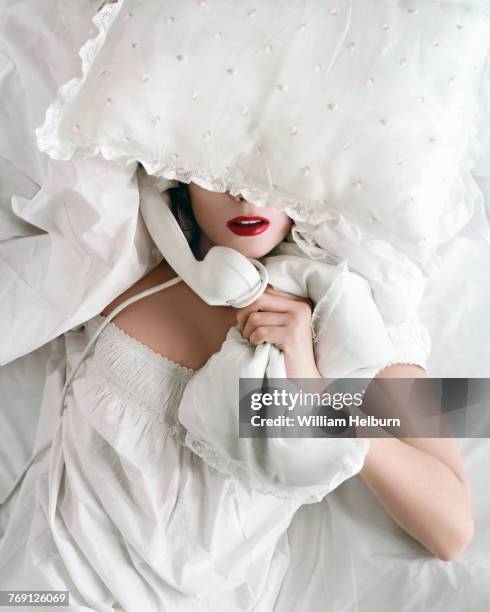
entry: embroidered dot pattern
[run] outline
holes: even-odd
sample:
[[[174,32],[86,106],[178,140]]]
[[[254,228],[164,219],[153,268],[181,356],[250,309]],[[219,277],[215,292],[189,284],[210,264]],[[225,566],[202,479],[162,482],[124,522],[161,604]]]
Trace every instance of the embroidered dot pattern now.
[[[385,80],[382,69],[378,72],[374,72],[372,64],[368,64],[376,75],[376,80],[373,76],[369,77],[369,72],[359,72],[360,82],[371,88],[369,98],[373,102],[372,107],[374,112],[367,115],[365,121],[371,123],[371,126],[366,126],[368,130],[371,127],[376,127],[379,138],[383,138],[386,143],[393,145],[392,141],[398,134],[397,130],[403,122],[396,120],[400,119],[396,114],[396,104],[393,111],[391,107],[383,109],[383,105],[377,101],[382,100],[383,88],[385,85]],[[342,127],[342,122],[349,114],[350,105],[344,105],[344,91],[340,89],[336,89],[335,76],[329,82],[329,97],[333,98],[324,100],[321,109],[323,116],[319,118],[323,125],[334,126],[338,125]],[[464,25],[455,20],[449,26],[452,31],[452,39],[450,34],[446,37],[447,28],[441,31],[435,27],[429,31],[429,37],[422,41],[425,46],[423,50],[427,55],[427,61],[430,62],[430,54],[433,57],[439,56],[446,51],[443,47],[449,47],[449,43],[459,40],[465,35],[458,33],[464,30]],[[383,47],[388,50],[384,59],[389,60],[384,65],[386,72],[395,75],[393,80],[400,79],[399,83],[403,83],[403,80],[410,71],[403,71],[398,67],[411,66],[418,66],[418,57],[416,53],[412,52],[412,47],[408,44],[406,48],[388,47]],[[403,146],[398,146],[404,141],[403,136],[394,143],[397,147],[386,150],[389,155],[386,159],[391,166],[391,172],[388,167],[387,172],[393,176],[399,176],[403,177],[406,173],[401,169],[395,168],[404,164],[409,166],[408,170],[412,170],[411,164],[413,155],[413,149],[404,150]],[[353,169],[348,167],[353,161],[349,163],[349,157],[354,154],[358,153],[357,149],[359,148],[361,153],[363,144],[362,136],[349,132],[344,131],[336,133],[336,138],[341,133],[341,139],[332,140],[337,145],[337,152],[347,151],[352,148],[352,153],[346,153],[342,156],[348,171]],[[377,36],[385,45],[387,40],[391,42],[390,30],[394,30],[392,35],[395,43],[398,35],[398,23],[396,20],[392,21],[387,15],[383,15],[380,11],[381,18],[371,24],[373,37]],[[281,59],[281,50],[280,38],[271,38],[269,31],[257,45],[260,58],[264,66],[275,68],[274,61],[277,58],[264,58],[261,54],[271,54],[274,48],[275,54]],[[363,58],[363,53],[366,52],[366,57],[369,58],[368,54],[372,52],[370,46],[365,44],[365,38],[359,32],[359,39],[356,35],[356,41],[347,39],[344,41],[340,52],[347,63],[348,62],[353,66],[358,66],[354,61],[355,55],[347,57],[346,51],[350,52],[358,49],[357,53]],[[247,96],[238,97],[238,103],[234,108],[235,117],[248,117],[238,123],[246,129],[250,116],[254,117],[255,106],[256,98]],[[309,133],[304,128],[303,117],[301,116],[294,119],[294,115],[288,120],[292,123],[297,120],[297,125],[282,124],[282,137],[293,136],[299,135],[291,145],[293,147],[298,143],[301,148],[304,133]],[[216,43],[212,42],[212,38],[219,40],[225,36],[226,42],[233,40],[233,32],[228,30],[219,22],[215,20],[216,27],[223,27],[224,31],[212,29],[207,31],[208,43],[213,52],[219,51],[223,43]],[[427,115],[433,113],[436,108],[437,99],[435,94],[430,88],[420,87],[423,91],[415,92],[415,100],[426,104],[425,109],[418,108],[419,111],[427,111]],[[418,27],[424,23],[422,19],[426,16],[421,14],[418,18],[413,17],[419,13],[425,13],[426,8],[421,5],[420,11],[413,7],[398,7],[397,9],[401,14],[403,11],[402,19],[408,27],[409,22],[414,23],[409,27],[413,28]],[[356,178],[355,174],[348,174],[346,185],[347,190],[352,189],[359,192],[366,188],[373,188],[373,193],[375,193],[376,187],[375,181],[370,177],[364,180],[360,178]],[[427,128],[423,131],[421,136],[414,134],[413,145],[429,143],[433,145],[439,141],[433,134],[435,133],[438,137],[441,133],[438,128],[434,129],[434,124],[427,122]],[[311,75],[311,71],[320,74],[325,72],[328,64],[325,60],[325,56],[320,53],[317,55],[307,55],[308,61],[303,64]],[[290,22],[290,26],[289,33],[297,31],[299,36],[301,33],[305,33],[308,27],[307,38],[301,37],[301,41],[309,41],[311,29],[312,40],[315,33],[315,23],[313,18],[310,23],[310,14],[307,17],[303,16],[303,19],[307,19],[308,23],[296,23],[296,21]],[[306,156],[306,160],[297,162],[297,166],[296,173],[300,173],[303,177],[313,177],[315,180],[318,169],[316,164],[318,160],[310,160]],[[232,63],[236,61],[231,53],[226,61],[226,55],[228,48],[228,43],[221,49],[225,63],[220,65],[227,75],[233,76],[243,71],[242,64],[238,65],[239,71],[236,66],[227,66],[228,62]],[[119,107],[122,101],[114,89],[106,89],[102,97],[102,105],[108,108],[113,107]],[[286,70],[275,77],[287,81],[274,84],[275,91],[283,92],[289,89],[288,84],[292,85],[291,89],[295,89],[296,85],[295,80]],[[442,72],[443,81],[449,86],[455,85],[456,82],[460,83],[460,66],[452,65],[446,74]],[[241,19],[255,19],[255,23],[251,24],[252,30],[262,17],[262,7],[259,7],[259,12],[254,8],[247,10],[246,6],[239,9]],[[376,217],[377,205],[374,205],[373,210],[366,210],[359,206],[361,216],[371,223],[384,221],[383,215],[379,213],[379,218]],[[129,50],[129,46],[134,49],[146,48],[146,40],[143,35],[140,39],[137,34],[133,34],[135,42],[131,42],[131,38],[125,37],[125,43],[126,49]],[[187,91],[185,88],[183,94],[189,104],[189,99],[193,101],[199,100],[201,97],[206,98],[207,92],[204,87],[198,91],[192,91],[192,86]],[[206,131],[207,126],[205,122],[196,132],[202,136],[203,141],[209,141],[213,134],[210,129]],[[183,62],[189,59],[193,60],[193,56],[185,56],[189,47],[184,47],[183,52],[173,56],[178,62]],[[136,82],[146,83],[150,81],[149,75],[141,73],[141,66],[136,74]],[[324,12],[324,16],[329,14],[333,17],[338,16],[339,12],[336,7],[329,8],[327,4],[327,11],[323,7]],[[340,18],[329,23],[331,28],[343,27],[343,13]],[[168,25],[175,24],[175,17],[171,16],[167,17],[162,11],[162,21]],[[163,121],[159,115],[154,116],[151,112],[148,116],[154,125],[158,125]],[[285,105],[289,100],[289,96],[282,96],[274,98],[275,103]],[[251,151],[258,156],[262,155],[264,150],[262,146],[253,147],[253,141]],[[197,11],[196,6],[204,8],[207,4],[206,0],[196,0],[193,10]],[[179,159],[179,153],[175,152],[171,153],[172,147],[165,153],[175,160]],[[156,73],[147,68],[151,75],[151,85],[158,82]],[[76,124],[71,127],[73,133],[77,134],[81,132],[80,124]],[[415,202],[415,198],[411,196],[403,198],[405,203],[412,204]],[[390,140],[388,131],[383,130],[393,125],[392,132],[396,135]],[[124,21],[129,21],[133,17],[133,13],[126,13],[123,17]],[[236,80],[226,82],[234,87],[237,82],[243,82],[241,78]],[[105,69],[98,73],[101,77],[109,74],[109,70]],[[316,200],[324,206],[329,202],[327,199]],[[322,77],[315,78],[315,87],[318,82],[323,83]],[[344,111],[334,114],[339,108],[338,102]],[[227,173],[231,171],[229,167],[221,165]],[[440,41],[436,39],[431,40],[430,34],[435,37],[441,37]],[[432,154],[437,154],[437,148],[431,148]],[[303,209],[299,203],[296,208],[297,212]],[[125,136],[123,141],[130,143],[129,137]],[[442,46],[441,52],[431,51]],[[422,242],[428,240],[423,236],[418,239]],[[448,89],[446,92],[448,99],[452,94]],[[177,20],[180,21],[180,14],[176,10]],[[471,21],[469,21],[466,27],[471,30]],[[278,189],[278,185],[272,184],[272,189]],[[269,43],[267,39],[274,40],[274,45]],[[305,165],[305,161],[313,164],[313,166]],[[356,157],[355,161],[362,160],[362,157]],[[88,130],[84,121],[84,132]],[[214,125],[210,118],[208,125]],[[174,66],[174,70],[178,71],[179,66]],[[107,112],[108,116],[116,113],[112,112]],[[358,196],[362,202],[363,194]],[[298,155],[297,159],[301,160],[302,155]],[[140,54],[134,54],[138,60]],[[109,64],[107,68],[111,69],[113,65]],[[106,81],[112,83],[112,79],[106,79]],[[114,98],[109,96],[105,96],[109,92]],[[303,184],[307,185],[309,181],[305,180]],[[304,207],[304,211],[308,212],[308,207]],[[199,103],[192,108],[199,108]],[[302,17],[295,16],[298,21]],[[387,36],[380,32],[388,32]],[[145,96],[149,88],[145,88]],[[411,176],[411,173],[407,171],[407,176]],[[443,137],[441,142],[445,142],[445,137]],[[388,18],[389,22],[382,21]],[[103,86],[102,81],[100,83],[101,89]],[[199,15],[204,14],[200,10]],[[162,107],[156,106],[156,110]],[[443,148],[440,142],[439,148]],[[426,144],[428,150],[430,145]],[[403,156],[408,153],[407,158]],[[418,95],[425,92],[425,95]],[[128,34],[130,32],[128,24]],[[269,82],[269,92],[270,90],[270,80]],[[385,111],[386,116],[382,116]],[[257,160],[258,165],[261,160]],[[362,177],[362,167],[360,173]],[[334,197],[334,207],[336,202]],[[267,147],[267,141],[264,147]],[[93,73],[97,76],[97,72]],[[349,137],[351,141],[347,140]]]

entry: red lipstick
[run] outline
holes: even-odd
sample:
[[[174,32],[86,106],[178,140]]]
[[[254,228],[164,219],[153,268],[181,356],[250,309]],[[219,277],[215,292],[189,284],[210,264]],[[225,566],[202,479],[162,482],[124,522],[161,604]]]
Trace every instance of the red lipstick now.
[[[255,236],[265,231],[270,226],[270,221],[266,218],[258,216],[239,216],[229,220],[227,223],[227,227],[236,234],[242,236]]]

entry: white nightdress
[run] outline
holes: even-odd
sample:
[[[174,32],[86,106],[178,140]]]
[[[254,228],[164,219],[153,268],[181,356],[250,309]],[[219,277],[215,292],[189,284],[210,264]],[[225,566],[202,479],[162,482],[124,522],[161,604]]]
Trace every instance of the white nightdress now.
[[[46,447],[33,462],[9,503],[10,515],[0,546],[0,584],[2,589],[70,590],[70,610],[123,610],[128,612],[153,611],[272,612],[290,560],[287,529],[297,509],[308,500],[271,490],[266,491],[211,466],[183,443],[186,430],[177,418],[178,405],[188,381],[199,372],[173,362],[132,337],[109,320],[118,313],[114,310],[108,318],[98,315],[65,334],[68,379],[73,378],[63,401],[64,410],[51,406],[40,422]],[[332,488],[331,477],[314,485],[318,500]],[[364,457],[360,452],[353,471],[359,471]],[[96,336],[92,351],[85,355],[90,340]],[[238,331],[231,327],[227,336]],[[318,461],[326,460],[318,452]]]

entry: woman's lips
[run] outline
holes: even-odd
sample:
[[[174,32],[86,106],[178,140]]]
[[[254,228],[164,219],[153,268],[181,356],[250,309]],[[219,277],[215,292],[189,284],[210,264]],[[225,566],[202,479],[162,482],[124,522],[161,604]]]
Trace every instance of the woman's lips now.
[[[236,234],[242,236],[255,236],[265,231],[270,226],[270,221],[266,218],[258,216],[238,216],[228,221],[227,224],[228,228]]]

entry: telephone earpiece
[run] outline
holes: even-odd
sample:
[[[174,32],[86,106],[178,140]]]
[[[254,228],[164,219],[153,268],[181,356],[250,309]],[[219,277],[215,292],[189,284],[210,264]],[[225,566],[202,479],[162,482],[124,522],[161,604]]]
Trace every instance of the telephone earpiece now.
[[[247,306],[261,296],[267,286],[269,278],[267,270],[261,262],[253,258],[248,258],[234,249],[223,246],[215,246],[210,249],[202,261],[196,259],[170,207],[170,196],[167,191],[159,192],[156,188],[155,177],[149,176],[143,168],[139,166],[137,173],[140,192],[140,209],[149,233],[165,259],[182,279],[202,300],[211,305],[228,305],[238,308]]]

